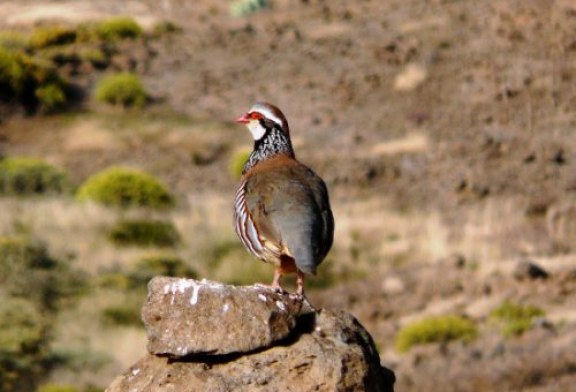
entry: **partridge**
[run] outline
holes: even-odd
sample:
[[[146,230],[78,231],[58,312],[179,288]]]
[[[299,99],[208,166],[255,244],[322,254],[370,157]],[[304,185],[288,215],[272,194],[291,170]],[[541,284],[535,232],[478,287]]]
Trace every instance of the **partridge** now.
[[[334,223],[327,188],[323,180],[310,169],[296,159],[292,145],[287,120],[281,111],[275,106],[268,103],[257,103],[236,121],[246,125],[254,140],[254,147],[243,168],[240,184],[235,197],[234,208],[235,231],[246,249],[257,258],[276,266],[271,287],[278,291],[283,291],[280,282],[282,276],[289,273],[296,273],[297,293],[304,297],[304,286],[305,274],[315,275],[318,266],[324,259],[333,244]]]

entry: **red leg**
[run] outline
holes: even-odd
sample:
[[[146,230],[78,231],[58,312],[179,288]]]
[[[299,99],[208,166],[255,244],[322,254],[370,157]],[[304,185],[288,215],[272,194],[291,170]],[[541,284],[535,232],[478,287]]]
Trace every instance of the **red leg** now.
[[[297,270],[297,281],[296,279],[297,287],[297,294],[303,296],[304,298],[304,283],[305,277],[304,273],[299,270]]]
[[[283,292],[280,282],[282,276],[282,272],[281,267],[280,268],[279,266],[275,268],[273,280],[271,286],[274,290],[281,292]]]

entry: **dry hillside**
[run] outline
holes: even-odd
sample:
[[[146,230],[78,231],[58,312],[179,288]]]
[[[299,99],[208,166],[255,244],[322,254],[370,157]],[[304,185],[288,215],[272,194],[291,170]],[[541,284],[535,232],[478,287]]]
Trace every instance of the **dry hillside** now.
[[[268,7],[241,17],[230,13],[232,1],[42,1],[18,1],[0,1],[0,28],[26,32],[45,24],[74,25],[118,15],[130,15],[149,33],[159,22],[170,21],[182,31],[144,40],[119,44],[107,69],[65,70],[79,92],[69,109],[55,114],[29,114],[10,106],[1,110],[0,155],[38,157],[67,171],[73,189],[80,186],[89,176],[114,164],[141,169],[159,178],[175,196],[176,206],[167,212],[144,212],[145,217],[169,220],[178,231],[181,240],[167,250],[113,245],[105,236],[105,229],[122,217],[142,214],[76,202],[72,195],[26,198],[0,197],[0,235],[7,236],[24,231],[43,241],[55,257],[68,260],[93,282],[91,291],[59,313],[53,346],[81,358],[75,365],[58,366],[46,376],[48,382],[101,388],[144,353],[144,336],[139,323],[119,326],[102,321],[107,308],[128,303],[138,308],[145,283],[127,293],[118,283],[144,257],[170,254],[204,277],[245,284],[272,277],[272,270],[251,259],[235,239],[231,222],[231,205],[237,179],[229,173],[232,160],[250,145],[250,135],[232,121],[259,99],[281,106],[288,119],[298,157],[327,180],[337,225],[335,245],[309,294],[317,306],[345,309],[355,315],[375,338],[383,364],[396,372],[398,391],[568,391],[576,381],[576,67],[576,2],[569,0],[454,0],[268,1]],[[404,352],[394,345],[400,331],[411,323],[435,315],[459,315],[476,327],[475,339],[417,345]],[[138,74],[152,97],[143,109],[124,109],[95,102],[90,93],[103,75],[128,70]],[[505,329],[494,311],[505,305],[539,309],[514,332]],[[548,277],[535,277],[522,261],[542,266]]]

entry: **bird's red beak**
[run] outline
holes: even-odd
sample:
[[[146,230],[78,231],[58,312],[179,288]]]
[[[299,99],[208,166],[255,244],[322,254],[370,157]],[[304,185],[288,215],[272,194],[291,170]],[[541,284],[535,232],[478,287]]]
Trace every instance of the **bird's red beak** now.
[[[248,118],[248,113],[247,113],[236,119],[236,122],[244,124],[247,124],[250,120],[249,116]]]

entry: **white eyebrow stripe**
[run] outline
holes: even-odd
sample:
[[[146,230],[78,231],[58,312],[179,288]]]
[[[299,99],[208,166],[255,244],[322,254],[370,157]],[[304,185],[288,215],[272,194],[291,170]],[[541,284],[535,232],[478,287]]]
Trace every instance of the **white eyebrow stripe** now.
[[[283,122],[281,118],[280,118],[272,112],[266,107],[258,104],[256,104],[250,109],[250,113],[251,112],[255,111],[260,113],[266,117],[266,118],[271,120],[275,122],[279,127],[283,127]]]

